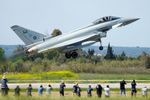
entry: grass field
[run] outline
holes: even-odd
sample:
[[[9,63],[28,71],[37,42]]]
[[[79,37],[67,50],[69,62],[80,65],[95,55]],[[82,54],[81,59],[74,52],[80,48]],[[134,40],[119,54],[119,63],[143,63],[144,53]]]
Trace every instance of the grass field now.
[[[78,74],[80,79],[83,80],[123,80],[121,79],[130,80],[134,80],[132,79],[139,80],[150,80],[149,74],[101,74],[87,73],[80,73],[82,74]]]
[[[26,73],[21,73],[15,74],[11,73],[6,74],[7,79],[8,77],[9,83],[43,83],[47,82],[54,83],[59,83],[62,81],[60,80],[65,80],[66,83],[76,83],[74,82],[83,83],[99,83],[97,82],[106,83],[117,83],[121,80],[124,79],[130,82],[134,79],[138,82],[141,83],[150,83],[150,79],[149,74],[102,74],[86,73],[75,73],[68,71],[56,71],[52,72],[45,72],[36,74]],[[1,75],[0,75],[1,78],[3,76]]]
[[[85,91],[81,93],[81,97],[73,96],[71,91],[67,91],[69,92],[65,92],[65,96],[63,97],[59,96],[59,93],[57,92],[51,92],[53,93],[49,96],[48,96],[44,94],[42,96],[38,96],[36,92],[34,92],[32,97],[28,97],[24,95],[26,94],[21,93],[21,95],[16,97],[12,95],[14,94],[12,92],[8,94],[10,95],[6,97],[0,96],[0,100],[50,100],[48,99],[55,100],[86,100],[84,99],[89,100],[97,100],[101,99],[97,97],[95,93],[96,92],[93,92],[93,96],[91,97],[87,97],[86,93]],[[126,97],[122,96],[124,97],[119,96],[119,93],[117,92],[111,92],[111,94],[110,98],[105,98],[105,97],[103,94],[101,100],[150,100],[150,97],[142,97],[140,94],[139,92],[136,97],[131,97],[129,93],[130,92],[127,92],[127,96]]]
[[[11,96],[7,97],[0,97],[0,100],[51,100],[49,99],[54,100],[150,100],[149,96],[148,98],[138,97],[134,98],[128,97],[119,97],[105,98],[100,98],[102,99],[95,97],[90,98],[84,97],[80,97],[82,98],[76,97],[65,97],[59,98],[45,97],[28,97],[24,96],[20,97],[14,97]]]
[[[10,80],[42,80],[57,79],[78,79],[78,75],[70,71],[52,71],[48,72],[36,73],[8,73],[4,75]],[[3,75],[0,75],[1,78]]]
[[[114,61],[110,62],[105,62],[101,63],[98,65],[93,66],[93,64],[79,64],[81,65],[75,64],[78,62],[74,62],[74,64],[67,65],[70,67],[57,66],[59,67],[53,66],[55,67],[51,69],[57,69],[57,70],[49,72],[45,72],[25,73],[9,73],[5,75],[8,79],[9,83],[60,83],[62,79],[63,80],[67,83],[74,83],[78,82],[79,84],[82,83],[117,83],[121,80],[124,79],[128,82],[132,82],[130,81],[134,79],[139,83],[150,83],[150,78],[149,76],[150,70],[145,69],[144,67],[139,64],[140,63],[139,61],[135,61],[131,62],[127,61],[122,62],[118,61]],[[53,90],[51,96],[47,96],[46,97],[45,92],[43,96],[39,96],[37,95],[37,91],[38,90],[34,89],[33,96],[28,98],[25,94],[25,89],[21,91],[21,96],[17,97],[13,96],[13,91],[15,90],[10,90],[9,96],[5,97],[0,96],[0,100],[46,100],[50,99],[55,100],[86,100],[84,99],[91,100],[98,100],[97,96],[96,95],[94,90],[93,92],[93,96],[92,98],[88,98],[86,94],[86,89],[82,89],[82,95],[80,98],[72,95],[72,89],[66,89],[65,93],[65,97],[60,97],[59,94],[58,89]],[[138,90],[138,92],[137,97],[133,97],[133,99],[130,95],[130,89],[127,90],[127,97],[120,97],[119,94],[119,89],[111,89],[111,97],[109,98],[105,98],[103,93],[101,100],[146,100],[150,100],[150,96],[144,99],[141,95],[141,90]],[[79,70],[80,73],[73,73],[75,72]],[[72,71],[65,71],[69,69]],[[120,65],[117,68],[116,65]],[[58,69],[62,71],[57,71]],[[3,76],[1,75],[0,75],[1,78]]]

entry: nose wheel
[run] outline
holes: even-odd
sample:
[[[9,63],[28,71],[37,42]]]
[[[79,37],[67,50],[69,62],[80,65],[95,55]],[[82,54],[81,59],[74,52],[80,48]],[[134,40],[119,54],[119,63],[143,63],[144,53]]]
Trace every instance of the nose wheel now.
[[[103,50],[102,42],[100,38],[99,41],[100,43],[99,50]]]
[[[103,46],[101,46],[100,45],[99,50],[103,50]]]

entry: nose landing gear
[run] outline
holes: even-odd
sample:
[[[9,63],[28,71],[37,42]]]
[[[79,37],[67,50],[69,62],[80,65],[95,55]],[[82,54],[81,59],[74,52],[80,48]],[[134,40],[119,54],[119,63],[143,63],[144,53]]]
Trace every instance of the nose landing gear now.
[[[103,50],[102,42],[100,38],[99,41],[100,43],[99,50]]]
[[[103,50],[103,46],[99,46],[99,50]]]

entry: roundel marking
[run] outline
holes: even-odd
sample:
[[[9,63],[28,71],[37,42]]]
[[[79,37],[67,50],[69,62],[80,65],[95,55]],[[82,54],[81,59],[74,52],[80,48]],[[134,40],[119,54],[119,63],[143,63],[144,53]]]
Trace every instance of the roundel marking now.
[[[33,39],[36,40],[37,38],[37,36],[33,36]]]

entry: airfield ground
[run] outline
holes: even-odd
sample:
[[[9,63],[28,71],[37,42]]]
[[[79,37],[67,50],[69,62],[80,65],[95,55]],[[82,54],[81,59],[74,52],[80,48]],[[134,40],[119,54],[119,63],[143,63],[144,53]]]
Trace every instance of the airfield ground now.
[[[150,83],[150,79],[149,74],[101,74],[95,73],[97,74],[91,73],[71,73],[69,72],[65,74],[50,74],[50,75],[45,73],[43,74],[31,74],[27,73],[11,74],[11,73],[6,75],[7,79],[8,77],[9,83],[39,83],[43,82],[43,83],[47,82],[54,83],[59,83],[62,81],[60,80],[65,80],[65,82],[69,83],[73,83],[77,81],[78,79],[79,81],[79,83],[93,83],[97,82],[104,83],[117,83],[121,81],[122,79],[126,80],[130,80],[128,81],[130,84],[131,80],[135,79],[137,82],[142,83]],[[64,73],[64,71],[60,72],[63,73]],[[3,76],[1,75],[0,75],[1,78]]]
[[[64,79],[64,82],[66,83],[65,96],[66,97],[60,97],[59,94],[59,89],[58,91],[59,85],[62,79],[59,79],[59,77],[54,80],[52,79],[41,79],[41,80],[37,78],[38,79],[27,79],[29,77],[24,77],[25,75],[29,75],[27,74],[17,74],[13,75],[11,74],[7,74],[9,83],[8,84],[10,89],[8,97],[4,97],[0,96],[0,100],[46,100],[50,99],[55,100],[62,100],[60,99],[67,100],[83,100],[88,99],[92,100],[96,100],[100,99],[98,98],[97,97],[94,89],[93,93],[93,97],[91,98],[87,98],[86,92],[86,88],[87,88],[89,84],[95,89],[96,84],[99,83],[104,87],[107,85],[110,85],[111,91],[111,96],[109,99],[111,100],[126,100],[124,99],[131,100],[150,100],[150,95],[149,93],[147,98],[143,98],[141,95],[141,88],[145,86],[147,86],[150,90],[150,78],[148,74],[95,74],[83,73],[79,73],[77,79]],[[52,92],[51,96],[47,97],[45,94],[45,92],[43,96],[38,96],[37,91],[37,86],[38,88],[41,84],[45,87],[49,84],[51,84],[53,87],[54,88]],[[126,88],[127,86],[127,97],[120,97],[119,94],[119,83],[121,79],[125,79],[127,83]],[[82,94],[81,98],[75,97],[72,94],[72,86],[77,82],[78,82],[82,89]],[[130,88],[131,86],[131,82],[134,78],[135,79],[137,83],[138,92],[137,93],[137,97],[135,98],[131,98],[130,92],[131,92]],[[32,97],[28,97],[24,94],[26,93],[25,90],[29,83],[31,83],[34,89],[33,90],[33,95]],[[14,92],[14,87],[15,89],[16,85],[19,85],[21,89],[21,96],[17,97],[13,96]],[[108,100],[108,99],[104,97],[104,93],[102,99],[103,100]],[[14,78],[18,78],[15,76],[19,76],[20,78],[19,80]],[[24,78],[26,79],[22,79],[23,78]],[[35,78],[34,76],[33,78]]]
[[[13,95],[15,93],[11,92],[10,91],[9,96],[6,97],[0,96],[0,100],[51,100],[49,99],[54,100],[86,100],[84,99],[89,100],[97,100],[101,99],[97,97],[95,91],[93,91],[93,96],[91,97],[87,97],[86,91],[82,91],[81,93],[81,97],[73,96],[72,91],[67,91],[66,90],[65,95],[64,97],[60,97],[59,94],[59,92],[55,92],[57,91],[53,92],[52,93],[50,96],[45,95],[45,92],[42,96],[38,96],[37,92],[33,92],[33,93],[32,97],[30,97],[26,96],[25,92],[22,92],[20,96],[17,96],[17,97]],[[141,92],[138,92],[136,97],[131,97],[130,92],[131,91],[127,91],[127,95],[126,97],[122,96],[122,98],[119,94],[119,91],[111,91],[111,95],[110,98],[106,98],[103,93],[101,100],[150,100],[150,96],[146,97],[142,97],[141,94]]]
[[[89,86],[87,85],[91,85],[94,89],[95,88],[97,84],[101,84],[103,86],[101,87],[106,87],[107,84],[108,86],[109,84],[110,88],[115,89],[119,89],[120,85],[119,83],[85,83],[83,84],[79,84],[80,87],[84,89],[85,89]],[[58,89],[60,84],[61,83],[32,83],[32,87],[35,89],[36,89],[41,85],[46,88],[48,84],[52,84],[51,85],[54,89]],[[13,89],[18,85],[21,87],[19,88],[26,89],[28,87],[29,83],[12,83],[8,84],[9,88],[12,89]],[[146,88],[150,88],[150,83],[137,83],[137,89],[140,89],[146,86],[148,87]],[[66,83],[66,89],[72,89],[72,88],[74,84],[70,83],[72,84],[68,83]],[[131,87],[131,83],[127,83],[126,88],[130,89]]]
[[[79,84],[79,85],[82,89],[81,93],[81,97],[73,96],[72,90],[72,86],[75,84],[70,84],[66,83],[65,96],[66,97],[60,97],[59,92],[59,84],[61,83],[51,83],[51,84],[53,87],[53,89],[50,96],[47,96],[45,92],[45,90],[42,96],[39,96],[37,92],[37,88],[42,84],[45,88],[46,87],[48,83],[32,83],[33,89],[32,97],[27,97],[26,94],[26,88],[28,85],[28,83],[10,83],[8,84],[10,89],[8,97],[6,97],[0,96],[0,100],[46,100],[50,99],[55,100],[83,100],[87,99],[93,100],[97,100],[99,99],[96,94],[95,88],[96,84],[90,84],[94,89],[92,93],[94,95],[91,98],[87,97],[86,88],[88,87],[89,83],[87,83]],[[105,98],[104,94],[104,90],[103,93],[101,100],[127,100],[150,100],[150,95],[149,93],[147,98],[143,97],[142,98],[141,92],[141,88],[145,86],[148,86],[146,87],[150,88],[150,83],[137,83],[137,96],[135,97],[131,97],[131,88],[130,90],[131,84],[129,83],[128,82],[126,86],[127,90],[126,93],[127,93],[126,97],[121,97],[119,93],[119,83],[100,83],[104,88],[107,84],[110,85],[111,90],[110,93],[111,94],[110,98]],[[15,97],[14,94],[14,88],[17,86],[15,85],[19,85],[21,89],[21,95],[19,97]]]

